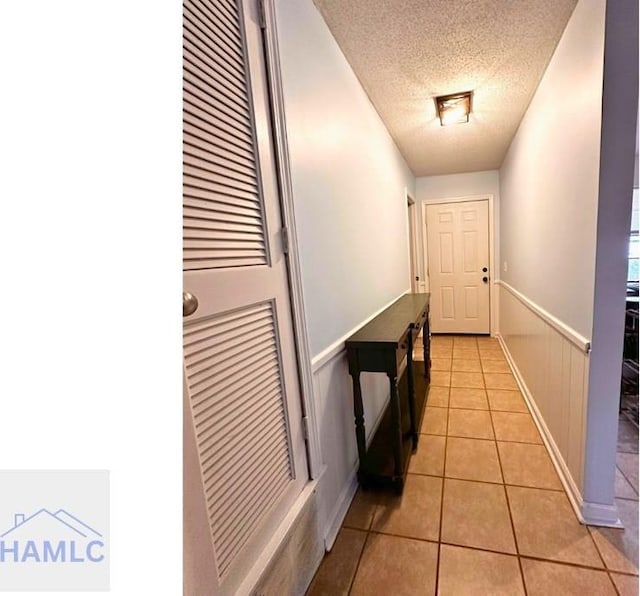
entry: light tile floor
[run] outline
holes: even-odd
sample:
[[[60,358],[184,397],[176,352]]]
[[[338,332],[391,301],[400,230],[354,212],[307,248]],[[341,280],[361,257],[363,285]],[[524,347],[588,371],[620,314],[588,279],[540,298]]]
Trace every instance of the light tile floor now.
[[[625,530],[588,528],[578,523],[498,342],[488,337],[433,336],[432,341],[432,381],[420,430],[421,438],[417,451],[412,457],[403,496],[380,492],[357,492],[331,552],[326,555],[310,587],[308,595],[466,595],[617,595],[638,595],[638,453],[619,453],[616,495]],[[423,350],[416,349],[416,360]]]

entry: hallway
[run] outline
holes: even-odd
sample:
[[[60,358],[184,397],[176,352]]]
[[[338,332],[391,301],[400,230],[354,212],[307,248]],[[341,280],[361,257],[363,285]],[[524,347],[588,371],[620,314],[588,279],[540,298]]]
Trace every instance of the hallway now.
[[[431,341],[432,380],[420,429],[421,437],[417,452],[413,455],[403,497],[390,494],[358,491],[332,549],[324,559],[307,593],[311,595],[481,594],[494,595],[592,594],[633,595],[638,594],[638,492],[626,491],[617,502],[625,530],[584,527],[577,520],[497,340],[486,337],[457,337],[433,336]]]

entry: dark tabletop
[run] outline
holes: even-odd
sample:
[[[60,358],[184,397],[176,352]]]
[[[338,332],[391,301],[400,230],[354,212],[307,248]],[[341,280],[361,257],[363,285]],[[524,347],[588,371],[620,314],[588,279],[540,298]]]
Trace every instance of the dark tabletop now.
[[[346,340],[346,348],[353,347],[371,346],[377,344],[381,346],[389,344],[396,345],[403,338],[410,323],[415,322],[424,308],[429,303],[429,293],[410,293],[403,296]]]

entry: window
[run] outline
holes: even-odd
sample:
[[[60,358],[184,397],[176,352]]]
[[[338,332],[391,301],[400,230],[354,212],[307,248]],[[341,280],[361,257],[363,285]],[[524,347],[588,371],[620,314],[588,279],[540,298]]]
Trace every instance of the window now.
[[[631,234],[629,241],[628,275],[628,281],[633,281],[638,282],[640,278],[640,238],[637,232]]]

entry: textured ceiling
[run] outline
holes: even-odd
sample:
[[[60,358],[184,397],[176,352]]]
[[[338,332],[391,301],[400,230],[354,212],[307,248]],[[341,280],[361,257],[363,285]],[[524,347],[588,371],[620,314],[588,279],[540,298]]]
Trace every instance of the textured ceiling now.
[[[422,176],[495,169],[499,167],[546,66],[578,0],[314,0],[345,55],[415,175]],[[436,115],[433,97],[468,90],[474,91],[472,113],[468,124],[441,127]]]

